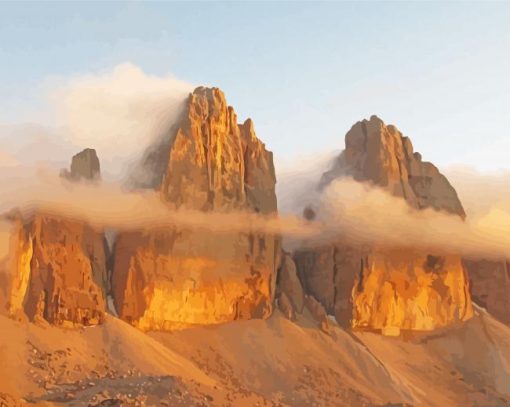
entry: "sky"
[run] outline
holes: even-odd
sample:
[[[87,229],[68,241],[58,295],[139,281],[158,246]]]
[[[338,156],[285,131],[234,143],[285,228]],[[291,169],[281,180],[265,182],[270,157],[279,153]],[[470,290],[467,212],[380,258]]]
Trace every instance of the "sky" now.
[[[509,170],[510,130],[510,2],[281,2],[33,2],[0,2],[0,126],[21,123],[52,124],[54,120],[47,95],[54,84],[79,75],[99,75],[129,62],[148,75],[173,76],[187,83],[220,87],[242,121],[249,117],[253,118],[257,134],[275,154],[277,168],[298,165],[304,158],[343,149],[345,132],[357,121],[377,113],[385,122],[394,124],[411,139],[424,158],[443,168],[462,165],[485,171]]]

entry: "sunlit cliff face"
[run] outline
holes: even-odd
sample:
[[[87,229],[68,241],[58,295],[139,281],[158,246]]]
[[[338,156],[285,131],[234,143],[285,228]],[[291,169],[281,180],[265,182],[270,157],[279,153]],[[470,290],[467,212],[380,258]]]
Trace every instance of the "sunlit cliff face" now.
[[[379,329],[388,334],[397,333],[401,330],[433,330],[453,323],[467,320],[473,316],[468,279],[462,263],[458,256],[446,256],[438,257],[410,253],[406,251],[379,251],[362,259],[361,269],[355,280],[352,292],[353,304],[353,313],[352,324],[353,328],[366,328]]]
[[[388,334],[398,334],[400,329],[429,330],[470,318],[472,314],[468,283],[461,259],[458,255],[440,256],[412,249],[412,242],[402,243],[406,249],[384,248],[384,241],[361,242],[344,238],[340,243],[311,250],[304,249],[296,251],[295,260],[306,289],[324,304],[329,313],[335,314],[339,323],[356,328],[379,329]],[[420,154],[414,153],[410,140],[406,138],[393,126],[387,126],[373,115],[370,120],[356,123],[346,135],[346,147],[330,171],[323,175],[321,183],[326,188],[338,178],[346,176],[384,188],[393,195],[407,201],[408,211],[426,208],[441,209],[462,219],[466,216],[454,189],[432,164],[422,162]],[[405,229],[399,230],[399,219],[394,219],[395,225],[394,234],[405,233]],[[352,231],[363,227],[351,222]],[[348,207],[344,209],[346,215],[352,208]],[[375,224],[379,223],[378,219],[374,219]],[[362,229],[358,236],[364,234]]]
[[[207,230],[191,230],[184,228],[171,228],[163,232],[151,231],[119,234],[115,247],[112,286],[117,311],[120,316],[142,329],[168,329],[185,324],[207,324],[225,322],[236,319],[265,318],[271,314],[280,241],[272,235],[253,233],[227,233],[219,235]],[[198,88],[189,97],[183,118],[172,139],[166,165],[155,165],[148,161],[150,168],[163,168],[162,176],[152,178],[162,182],[153,186],[160,194],[160,199],[172,210],[185,209],[220,212],[242,210],[265,214],[276,213],[275,179],[272,157],[255,135],[251,121],[239,126],[234,110],[227,105],[224,95],[217,89]]]
[[[17,230],[19,245],[14,251],[15,282],[10,305],[13,315],[30,307],[30,317],[40,316],[57,321],[100,323],[108,294],[121,317],[144,329],[164,329],[181,324],[207,324],[269,315],[272,311],[280,245],[277,234],[293,241],[297,271],[307,294],[315,296],[336,319],[349,326],[383,329],[431,329],[471,317],[467,278],[459,256],[506,256],[506,234],[493,225],[506,225],[496,207],[474,223],[466,215],[454,189],[433,164],[425,162],[395,126],[387,126],[376,117],[356,123],[346,136],[346,148],[323,175],[317,190],[309,183],[292,207],[313,203],[305,217],[276,213],[275,176],[272,154],[257,137],[251,119],[241,125],[219,89],[198,88],[185,99],[181,96],[190,85],[180,83],[175,94],[169,95],[175,84],[170,77],[163,81],[145,76],[132,66],[122,66],[109,76],[80,80],[63,91],[60,106],[75,140],[88,141],[87,134],[101,132],[119,121],[114,138],[125,141],[125,154],[136,146],[143,152],[139,129],[147,127],[151,143],[140,161],[131,165],[127,185],[98,175],[99,161],[84,151],[73,167],[83,169],[95,182],[81,182],[81,176],[54,177],[32,170],[29,183],[21,167],[13,167],[19,177],[1,175],[0,206],[2,212],[18,207],[24,227]],[[143,105],[140,88],[151,94],[140,117],[125,117],[126,113]],[[104,241],[104,228],[117,232],[111,242],[112,257]],[[67,296],[66,291],[75,293],[89,290],[95,298],[89,305],[79,294]],[[127,94],[122,90],[129,81],[137,84]],[[107,152],[116,147],[96,138]],[[96,116],[105,105],[111,117]],[[70,267],[78,273],[62,279]],[[429,258],[442,258],[431,268]],[[32,294],[29,287],[37,282],[38,287]],[[51,224],[62,224],[61,233]],[[158,120],[151,113],[169,118]],[[33,297],[27,306],[27,292]],[[478,290],[485,297],[486,288]]]

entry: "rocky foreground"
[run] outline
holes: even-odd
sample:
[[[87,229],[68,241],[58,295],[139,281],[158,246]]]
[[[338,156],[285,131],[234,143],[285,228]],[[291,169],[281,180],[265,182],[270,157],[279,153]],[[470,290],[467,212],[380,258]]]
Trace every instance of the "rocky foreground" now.
[[[481,310],[469,322],[432,333],[407,332],[405,339],[386,337],[370,332],[348,332],[331,321],[329,334],[320,331],[307,311],[292,323],[276,311],[269,319],[234,322],[216,326],[191,328],[173,333],[144,333],[110,315],[102,325],[74,330],[44,325],[27,325],[0,316],[0,357],[2,361],[0,376],[0,402],[7,406],[25,405],[178,406],[381,406],[387,405],[464,406],[468,405],[499,406],[510,403],[510,329]]]

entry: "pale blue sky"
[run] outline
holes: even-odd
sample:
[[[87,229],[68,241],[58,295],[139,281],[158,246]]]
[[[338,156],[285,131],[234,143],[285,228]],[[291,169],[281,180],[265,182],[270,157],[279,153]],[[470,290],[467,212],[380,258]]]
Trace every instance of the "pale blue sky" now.
[[[22,122],[29,119],[29,110],[39,108],[41,87],[49,78],[107,70],[120,63],[131,62],[152,75],[170,73],[191,83],[212,85],[221,87],[241,118],[253,117],[258,134],[282,163],[297,160],[303,155],[337,150],[343,147],[343,136],[353,123],[374,114],[399,127],[426,159],[443,166],[460,163],[483,169],[510,169],[510,2],[452,2],[448,3],[422,2],[293,3],[287,2],[172,3],[68,2],[2,3],[0,7],[0,122]]]

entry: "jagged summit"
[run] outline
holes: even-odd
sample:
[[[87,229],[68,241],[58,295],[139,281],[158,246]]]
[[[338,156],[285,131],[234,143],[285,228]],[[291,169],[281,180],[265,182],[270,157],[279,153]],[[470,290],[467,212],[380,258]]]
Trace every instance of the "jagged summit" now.
[[[221,210],[245,207],[252,208],[265,213],[276,211],[276,198],[274,187],[276,181],[271,153],[266,150],[264,144],[256,137],[252,120],[248,120],[243,124],[238,124],[235,110],[228,104],[221,89],[198,87],[190,94],[184,113],[173,138],[167,166],[164,172],[162,184],[160,188],[164,200],[178,207],[182,205],[189,208],[205,210]],[[188,188],[192,183],[196,188]]]
[[[100,171],[100,163],[95,149],[87,148],[72,157],[70,171],[64,168],[61,172],[61,176],[74,181],[79,180],[83,180],[94,181],[100,179],[101,174]]]
[[[334,314],[338,322],[347,327],[380,329],[387,334],[398,334],[400,329],[429,330],[469,318],[473,316],[467,276],[459,256],[438,256],[433,253],[411,252],[407,249],[388,250],[376,245],[369,247],[349,246],[344,243],[330,245],[312,250],[307,249],[295,251],[294,259],[306,292],[319,300],[330,314]],[[402,135],[396,126],[386,124],[375,115],[368,120],[356,122],[345,136],[345,149],[335,161],[333,167],[323,175],[320,183],[323,188],[339,177],[350,176],[356,181],[372,183],[407,201],[409,205],[417,209],[432,208],[445,211],[465,218],[465,212],[454,188],[433,164],[421,161],[421,156],[415,153],[410,139]]]
[[[277,207],[274,187],[276,180],[272,154],[256,136],[253,121],[249,118],[243,124],[238,123],[235,111],[227,102],[224,94],[219,88],[197,87],[187,98],[179,118],[166,135],[148,148],[133,181],[136,187],[149,187],[160,192],[164,201],[170,206],[177,208],[183,207],[201,210],[226,210],[248,208],[265,213],[275,212]]]
[[[115,248],[115,261],[112,282],[116,308],[122,318],[143,329],[170,329],[179,324],[210,324],[240,319],[269,317],[272,309],[279,241],[275,236],[227,234],[219,238],[210,231],[172,230],[148,232],[120,233]],[[276,212],[275,177],[272,154],[257,137],[251,120],[238,125],[236,112],[227,102],[221,89],[198,87],[189,95],[179,121],[172,127],[167,143],[160,143],[152,156],[148,169],[154,172],[148,176],[155,182],[151,186],[158,191],[163,202],[172,209],[188,209],[204,211],[227,211],[238,210],[259,212],[267,214]]]
[[[421,154],[415,152],[410,138],[405,136],[393,125],[386,125],[383,120],[374,115],[368,120],[357,121],[345,136],[345,149],[335,161],[333,168],[324,174],[321,183],[325,185],[335,178],[344,175],[350,176],[359,181],[367,181],[386,189],[394,195],[404,198],[410,206],[420,209],[430,207],[438,210],[442,210],[465,218],[465,212],[455,190],[444,175],[439,172],[438,168],[429,162],[422,161]]]

